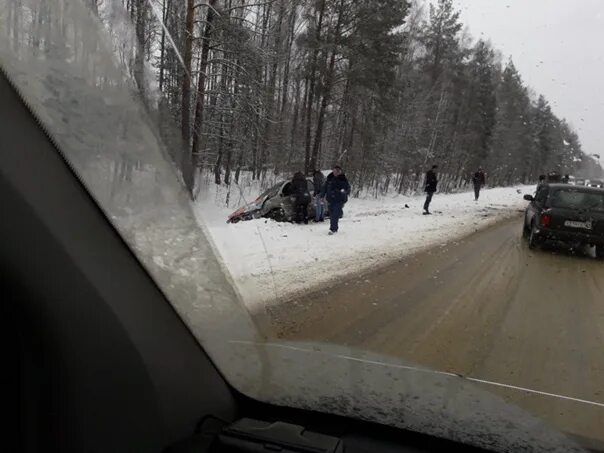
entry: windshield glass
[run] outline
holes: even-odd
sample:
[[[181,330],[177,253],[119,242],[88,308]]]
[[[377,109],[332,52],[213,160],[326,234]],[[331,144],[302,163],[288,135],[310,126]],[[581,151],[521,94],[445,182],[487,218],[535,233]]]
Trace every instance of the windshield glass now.
[[[252,398],[280,405],[344,415],[434,435],[497,451],[580,451],[604,446],[604,287],[604,238],[595,220],[589,244],[580,241],[586,223],[571,220],[563,238],[543,237],[542,204],[526,202],[523,195],[547,194],[550,183],[569,184],[551,195],[553,206],[603,210],[603,195],[577,189],[604,178],[599,156],[604,68],[599,47],[604,35],[600,20],[604,6],[596,0],[561,1],[402,0],[265,0],[0,0],[0,67],[67,162],[231,385]],[[250,204],[269,195],[262,205]]]
[[[280,183],[266,190],[257,198],[262,199],[263,199],[267,197],[268,196],[273,196],[277,194],[281,188],[283,184],[284,183]]]
[[[576,190],[570,190],[565,189],[554,191],[550,198],[550,203],[553,208],[562,208],[583,210],[604,211],[604,193],[598,193]]]

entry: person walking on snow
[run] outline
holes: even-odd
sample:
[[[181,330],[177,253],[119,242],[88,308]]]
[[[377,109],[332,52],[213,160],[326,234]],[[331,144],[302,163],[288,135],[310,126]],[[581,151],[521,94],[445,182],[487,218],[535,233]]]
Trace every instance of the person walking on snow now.
[[[338,232],[339,220],[342,214],[344,205],[347,201],[350,193],[350,185],[340,166],[336,165],[327,177],[321,193],[321,198],[326,199],[329,204],[330,226],[329,234],[332,235]]]
[[[481,188],[485,185],[486,181],[486,176],[484,172],[480,166],[477,171],[473,174],[472,178],[473,188],[474,186],[475,201],[478,201],[480,193]]]
[[[313,174],[313,181],[314,191],[313,195],[315,199],[315,222],[324,222],[325,205],[321,197],[321,193],[323,186],[325,182],[325,177],[321,171],[315,170]]]
[[[428,170],[426,174],[425,185],[426,199],[423,207],[424,209],[424,215],[430,215],[429,206],[431,202],[433,195],[436,191],[438,181],[436,171],[438,167],[437,165],[433,165],[430,170]]]
[[[305,176],[300,172],[296,172],[293,177],[291,184],[292,190],[292,196],[295,197],[294,201],[295,211],[295,220],[298,224],[303,222],[308,225],[308,205],[311,199],[308,187],[308,182]]]

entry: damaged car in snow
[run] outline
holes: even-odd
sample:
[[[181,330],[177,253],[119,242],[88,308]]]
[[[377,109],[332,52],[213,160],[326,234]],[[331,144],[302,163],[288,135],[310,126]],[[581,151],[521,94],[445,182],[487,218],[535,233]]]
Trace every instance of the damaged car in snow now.
[[[295,196],[292,192],[291,181],[282,181],[265,191],[254,201],[240,208],[228,216],[227,223],[236,223],[243,220],[250,220],[260,218],[270,218],[275,220],[288,222],[293,220],[295,216]],[[313,196],[308,208],[308,213],[314,213],[315,207],[315,199]],[[313,181],[307,178],[308,192],[313,195]],[[326,203],[326,216],[328,215]]]

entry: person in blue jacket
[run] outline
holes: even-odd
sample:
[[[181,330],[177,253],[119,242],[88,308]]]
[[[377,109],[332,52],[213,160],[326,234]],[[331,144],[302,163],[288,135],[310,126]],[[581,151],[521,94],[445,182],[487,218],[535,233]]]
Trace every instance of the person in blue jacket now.
[[[339,165],[335,165],[332,170],[332,171],[327,177],[321,193],[321,198],[325,199],[329,205],[330,227],[329,235],[334,235],[338,230],[338,226],[339,220],[342,215],[344,205],[347,201],[350,193],[350,185],[342,169]]]
[[[313,195],[315,202],[315,222],[324,222],[325,210],[324,202],[321,197],[321,193],[325,182],[325,177],[321,171],[315,170],[313,174],[313,188],[314,192]]]

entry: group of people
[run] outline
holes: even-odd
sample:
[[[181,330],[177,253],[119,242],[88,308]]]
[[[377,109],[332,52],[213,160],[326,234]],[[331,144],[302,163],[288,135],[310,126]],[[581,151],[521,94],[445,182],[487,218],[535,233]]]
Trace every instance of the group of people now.
[[[325,178],[322,172],[315,170],[313,174],[313,194],[315,205],[315,222],[323,222],[325,218],[325,208],[327,203],[329,208],[330,226],[329,234],[332,235],[338,232],[339,226],[339,220],[343,214],[343,208],[350,194],[350,185],[342,169],[338,164],[332,168],[332,172]],[[302,172],[298,172],[294,174],[292,181],[292,194],[295,198],[295,222],[308,224],[308,207],[311,201],[311,196],[308,190],[308,184],[306,178]]]
[[[431,169],[426,172],[425,183],[424,190],[426,194],[425,202],[423,208],[424,210],[423,215],[430,215],[431,213],[429,209],[433,196],[437,189],[438,180],[437,173],[438,165],[432,165]],[[475,201],[478,201],[482,187],[486,184],[486,174],[480,166],[475,173],[473,173],[471,178],[474,190]]]
[[[350,185],[340,165],[335,165],[326,179],[321,171],[315,170],[313,174],[313,194],[315,205],[315,222],[323,222],[325,217],[325,204],[328,204],[330,216],[330,235],[337,233],[339,228],[339,220],[343,214],[343,208],[350,194]],[[308,224],[308,209],[311,199],[306,178],[302,172],[296,172],[293,177],[291,184],[292,188],[292,194],[295,198],[295,222]],[[438,180],[438,165],[434,165],[426,172],[424,189],[426,196],[423,215],[431,215],[429,208],[434,194],[437,190]],[[474,190],[475,201],[478,201],[482,187],[486,184],[486,174],[480,166],[471,178]]]
[[[543,174],[539,176],[538,181],[538,186],[547,183],[563,183],[568,184],[570,181],[570,175],[566,174],[563,177],[558,171],[554,170],[547,174],[548,175]]]

